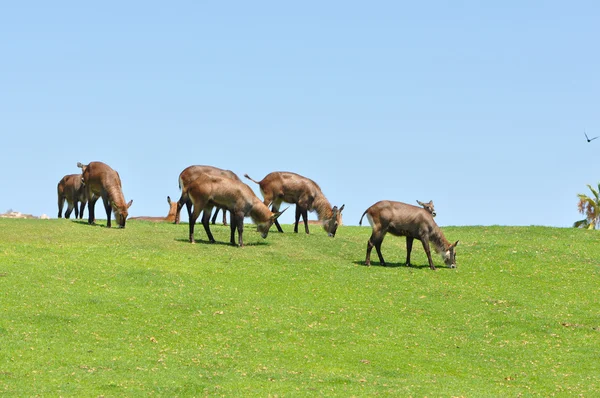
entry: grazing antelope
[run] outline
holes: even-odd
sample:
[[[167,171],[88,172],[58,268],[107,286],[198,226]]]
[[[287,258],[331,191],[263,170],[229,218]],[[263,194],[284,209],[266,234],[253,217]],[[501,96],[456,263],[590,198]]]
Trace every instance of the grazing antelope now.
[[[231,236],[230,243],[235,246],[235,232],[237,228],[239,240],[239,246],[243,246],[243,233],[244,217],[250,217],[257,226],[262,238],[266,238],[272,224],[282,212],[271,212],[267,206],[256,196],[250,187],[238,180],[215,175],[201,174],[194,181],[187,185],[187,193],[193,205],[193,210],[189,222],[189,239],[191,243],[195,243],[194,236],[194,225],[201,211],[203,211],[202,222],[210,243],[216,242],[209,228],[209,219],[213,207],[218,206],[229,211],[231,215]]]
[[[434,204],[432,200],[426,203],[420,202],[422,201],[417,200],[417,203],[423,207],[426,210],[434,217],[436,216],[436,213],[434,209]]]
[[[174,222],[176,214],[177,208],[177,202],[173,202],[169,196],[167,196],[167,201],[170,207],[167,217],[152,217],[146,216],[130,217],[129,220],[139,220],[157,222]]]
[[[83,184],[81,174],[73,174],[69,175],[65,175],[59,182],[57,186],[58,204],[58,218],[62,218],[62,213],[65,200],[67,201],[68,206],[64,218],[69,219],[73,210],[75,210],[75,218],[82,219],[84,210],[87,202],[87,198],[85,186]],[[80,204],[78,209],[78,203]]]
[[[452,268],[456,268],[456,247],[459,241],[452,244],[448,242],[428,211],[422,208],[399,202],[385,200],[377,202],[366,210],[361,217],[358,225],[362,225],[362,220],[365,214],[373,229],[371,236],[368,241],[365,264],[370,266],[370,252],[375,246],[381,265],[386,265],[381,252],[381,243],[388,232],[396,236],[406,236],[406,242],[407,252],[406,265],[410,267],[410,256],[414,239],[420,240],[427,256],[430,268],[435,269],[431,256],[429,243],[431,242],[436,252],[440,253],[446,265]]]
[[[306,234],[309,234],[307,215],[308,211],[316,211],[321,224],[330,237],[334,237],[338,227],[342,222],[342,212],[344,204],[338,210],[337,206],[332,207],[330,203],[325,197],[317,183],[312,180],[295,173],[289,172],[271,172],[260,181],[256,181],[247,174],[243,175],[250,180],[258,184],[261,192],[264,198],[264,204],[268,205],[272,202],[272,212],[278,212],[282,202],[296,204],[296,208],[294,232],[297,233],[299,221],[301,215],[304,222],[305,230]],[[275,224],[279,232],[284,232],[276,219]]]
[[[87,165],[78,162],[76,165],[82,169],[82,179],[86,189],[86,194],[89,199],[88,214],[89,212],[88,224],[94,224],[95,220],[95,203],[101,196],[107,216],[107,227],[111,228],[111,214],[114,209],[115,215],[115,220],[120,227],[124,229],[128,213],[128,209],[131,205],[133,201],[126,203],[122,190],[122,186],[119,174],[105,163],[99,162],[92,162]]]
[[[229,170],[226,170],[211,166],[201,165],[197,165],[193,166],[189,166],[180,173],[179,180],[179,187],[182,193],[177,205],[175,221],[176,225],[180,223],[180,211],[185,203],[188,212],[188,216],[191,217],[192,211],[192,202],[189,198],[187,191],[188,191],[188,185],[192,182],[199,176],[203,174],[215,175],[229,178],[240,181],[239,177],[233,172]],[[214,224],[220,207],[217,206],[217,209],[214,214],[212,220],[212,224]],[[223,225],[227,225],[225,209],[223,209]]]

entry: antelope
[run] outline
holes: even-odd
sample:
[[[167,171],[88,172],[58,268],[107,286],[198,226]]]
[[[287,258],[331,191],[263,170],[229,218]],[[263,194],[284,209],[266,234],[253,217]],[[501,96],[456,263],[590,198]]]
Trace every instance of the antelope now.
[[[434,218],[436,215],[434,208],[434,204],[432,200],[426,203],[420,202],[422,201],[417,200],[417,203],[423,207],[426,211],[427,210]]]
[[[173,202],[169,196],[167,196],[167,201],[170,207],[167,217],[152,217],[146,216],[130,217],[129,220],[139,220],[157,222],[174,222],[176,214],[177,206],[177,202]]]
[[[318,220],[309,220],[307,221],[309,225],[322,225],[322,222]],[[299,223],[299,225],[303,225],[304,224],[303,220],[300,220]]]
[[[82,219],[84,210],[87,202],[87,197],[85,187],[83,184],[81,174],[73,174],[69,175],[65,175],[59,182],[57,186],[58,204],[58,218],[62,218],[62,213],[65,200],[67,201],[68,206],[64,218],[69,219],[74,208],[75,212],[75,219]],[[78,209],[78,203],[80,204]]]
[[[210,243],[216,242],[209,228],[209,219],[213,207],[218,206],[229,211],[231,215],[231,235],[230,244],[235,245],[235,234],[236,228],[238,233],[239,247],[243,246],[243,225],[244,217],[251,217],[263,239],[267,237],[270,228],[273,223],[283,212],[271,212],[267,206],[257,197],[249,186],[238,180],[216,175],[200,174],[194,181],[187,185],[187,193],[193,205],[193,210],[189,222],[189,239],[191,243],[195,243],[194,236],[194,225],[201,211],[203,211],[202,222]]]
[[[338,227],[342,222],[342,212],[344,204],[338,210],[337,206],[332,207],[330,203],[325,197],[317,183],[310,179],[295,173],[289,172],[271,172],[260,181],[256,181],[247,174],[243,176],[259,185],[261,193],[264,199],[263,203],[266,205],[272,204],[272,212],[278,212],[282,202],[291,203],[296,205],[294,233],[298,233],[298,226],[301,215],[304,222],[305,230],[306,234],[310,234],[307,219],[307,215],[308,211],[316,211],[321,224],[330,237],[334,237]],[[284,232],[276,219],[275,224],[279,232]]]
[[[456,268],[456,247],[460,241],[451,244],[447,241],[443,233],[433,219],[432,215],[425,209],[404,203],[384,200],[376,203],[367,209],[361,217],[358,225],[362,225],[362,220],[365,215],[373,229],[367,245],[365,265],[370,265],[370,254],[373,247],[375,247],[382,267],[386,265],[381,252],[381,243],[388,232],[396,236],[406,236],[406,242],[407,252],[406,265],[411,267],[410,258],[413,242],[415,238],[421,241],[431,269],[435,270],[430,251],[430,241],[436,252],[440,253],[446,265],[452,268]]]
[[[93,225],[95,221],[95,203],[101,196],[107,216],[107,228],[111,228],[111,214],[114,209],[115,215],[115,220],[120,227],[124,229],[128,213],[128,209],[132,203],[132,199],[126,204],[122,190],[122,186],[119,174],[105,163],[99,162],[92,162],[87,165],[78,162],[76,165],[82,169],[82,180],[86,188],[86,194],[89,199],[88,214],[89,212],[88,223]]]
[[[177,205],[175,224],[180,224],[180,211],[185,203],[188,212],[188,216],[191,217],[192,211],[192,202],[189,198],[187,191],[188,191],[188,185],[196,179],[199,175],[206,174],[227,177],[235,180],[240,181],[239,177],[233,172],[229,170],[224,170],[216,167],[203,165],[197,165],[193,166],[189,166],[180,173],[179,180],[179,187],[182,193]],[[219,210],[218,206],[212,219],[212,224],[215,224],[216,218]],[[227,225],[226,214],[223,208],[223,225]]]

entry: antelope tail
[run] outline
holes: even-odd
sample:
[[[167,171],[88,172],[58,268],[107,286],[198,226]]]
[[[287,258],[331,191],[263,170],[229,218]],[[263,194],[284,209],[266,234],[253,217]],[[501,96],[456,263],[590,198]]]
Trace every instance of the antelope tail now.
[[[363,225],[362,224],[362,220],[365,214],[367,213],[368,209],[362,214],[362,215],[359,222],[359,226]]]
[[[244,178],[245,177],[250,180],[254,182],[255,183],[260,185],[261,184],[257,181],[251,178],[248,174],[244,174]]]

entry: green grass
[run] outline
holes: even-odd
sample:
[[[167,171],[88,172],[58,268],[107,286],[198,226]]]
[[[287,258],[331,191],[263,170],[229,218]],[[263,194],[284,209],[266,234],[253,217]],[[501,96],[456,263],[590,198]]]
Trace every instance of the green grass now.
[[[294,234],[289,224],[284,235],[272,231],[264,241],[250,224],[245,227],[245,248],[229,247],[229,229],[220,225],[213,228],[217,244],[208,244],[201,225],[196,228],[197,245],[187,243],[188,226],[131,221],[123,231],[69,220],[0,220],[0,395],[5,396],[356,396],[516,396],[520,395],[593,396],[600,390],[600,314],[599,295],[600,231],[531,227],[443,227],[449,241],[459,240],[456,270],[445,268],[439,256],[433,257],[438,270],[431,272],[419,241],[413,248],[413,268],[404,267],[405,239],[387,235],[382,250],[391,267],[363,266],[370,227],[341,227],[333,240],[312,225],[312,235]]]

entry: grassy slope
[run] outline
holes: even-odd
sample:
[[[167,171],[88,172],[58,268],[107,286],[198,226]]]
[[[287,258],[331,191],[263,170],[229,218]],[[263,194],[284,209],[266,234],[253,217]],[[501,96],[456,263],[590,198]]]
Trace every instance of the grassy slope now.
[[[445,269],[439,256],[434,258],[439,270],[430,272],[421,245],[415,242],[413,261],[418,267],[404,268],[405,239],[387,236],[382,248],[390,267],[362,266],[370,227],[341,227],[333,240],[312,225],[312,235],[294,234],[288,224],[285,235],[272,232],[265,241],[247,224],[244,249],[222,244],[206,244],[203,228],[197,228],[198,245],[187,244],[187,226],[131,221],[123,231],[66,220],[0,220],[0,394],[81,396],[184,395],[362,395],[499,396],[524,394],[591,395],[600,389],[600,341],[599,294],[600,231],[530,227],[444,227],[448,240],[460,240],[457,270]],[[229,229],[218,225],[212,230],[218,242],[229,242]]]

